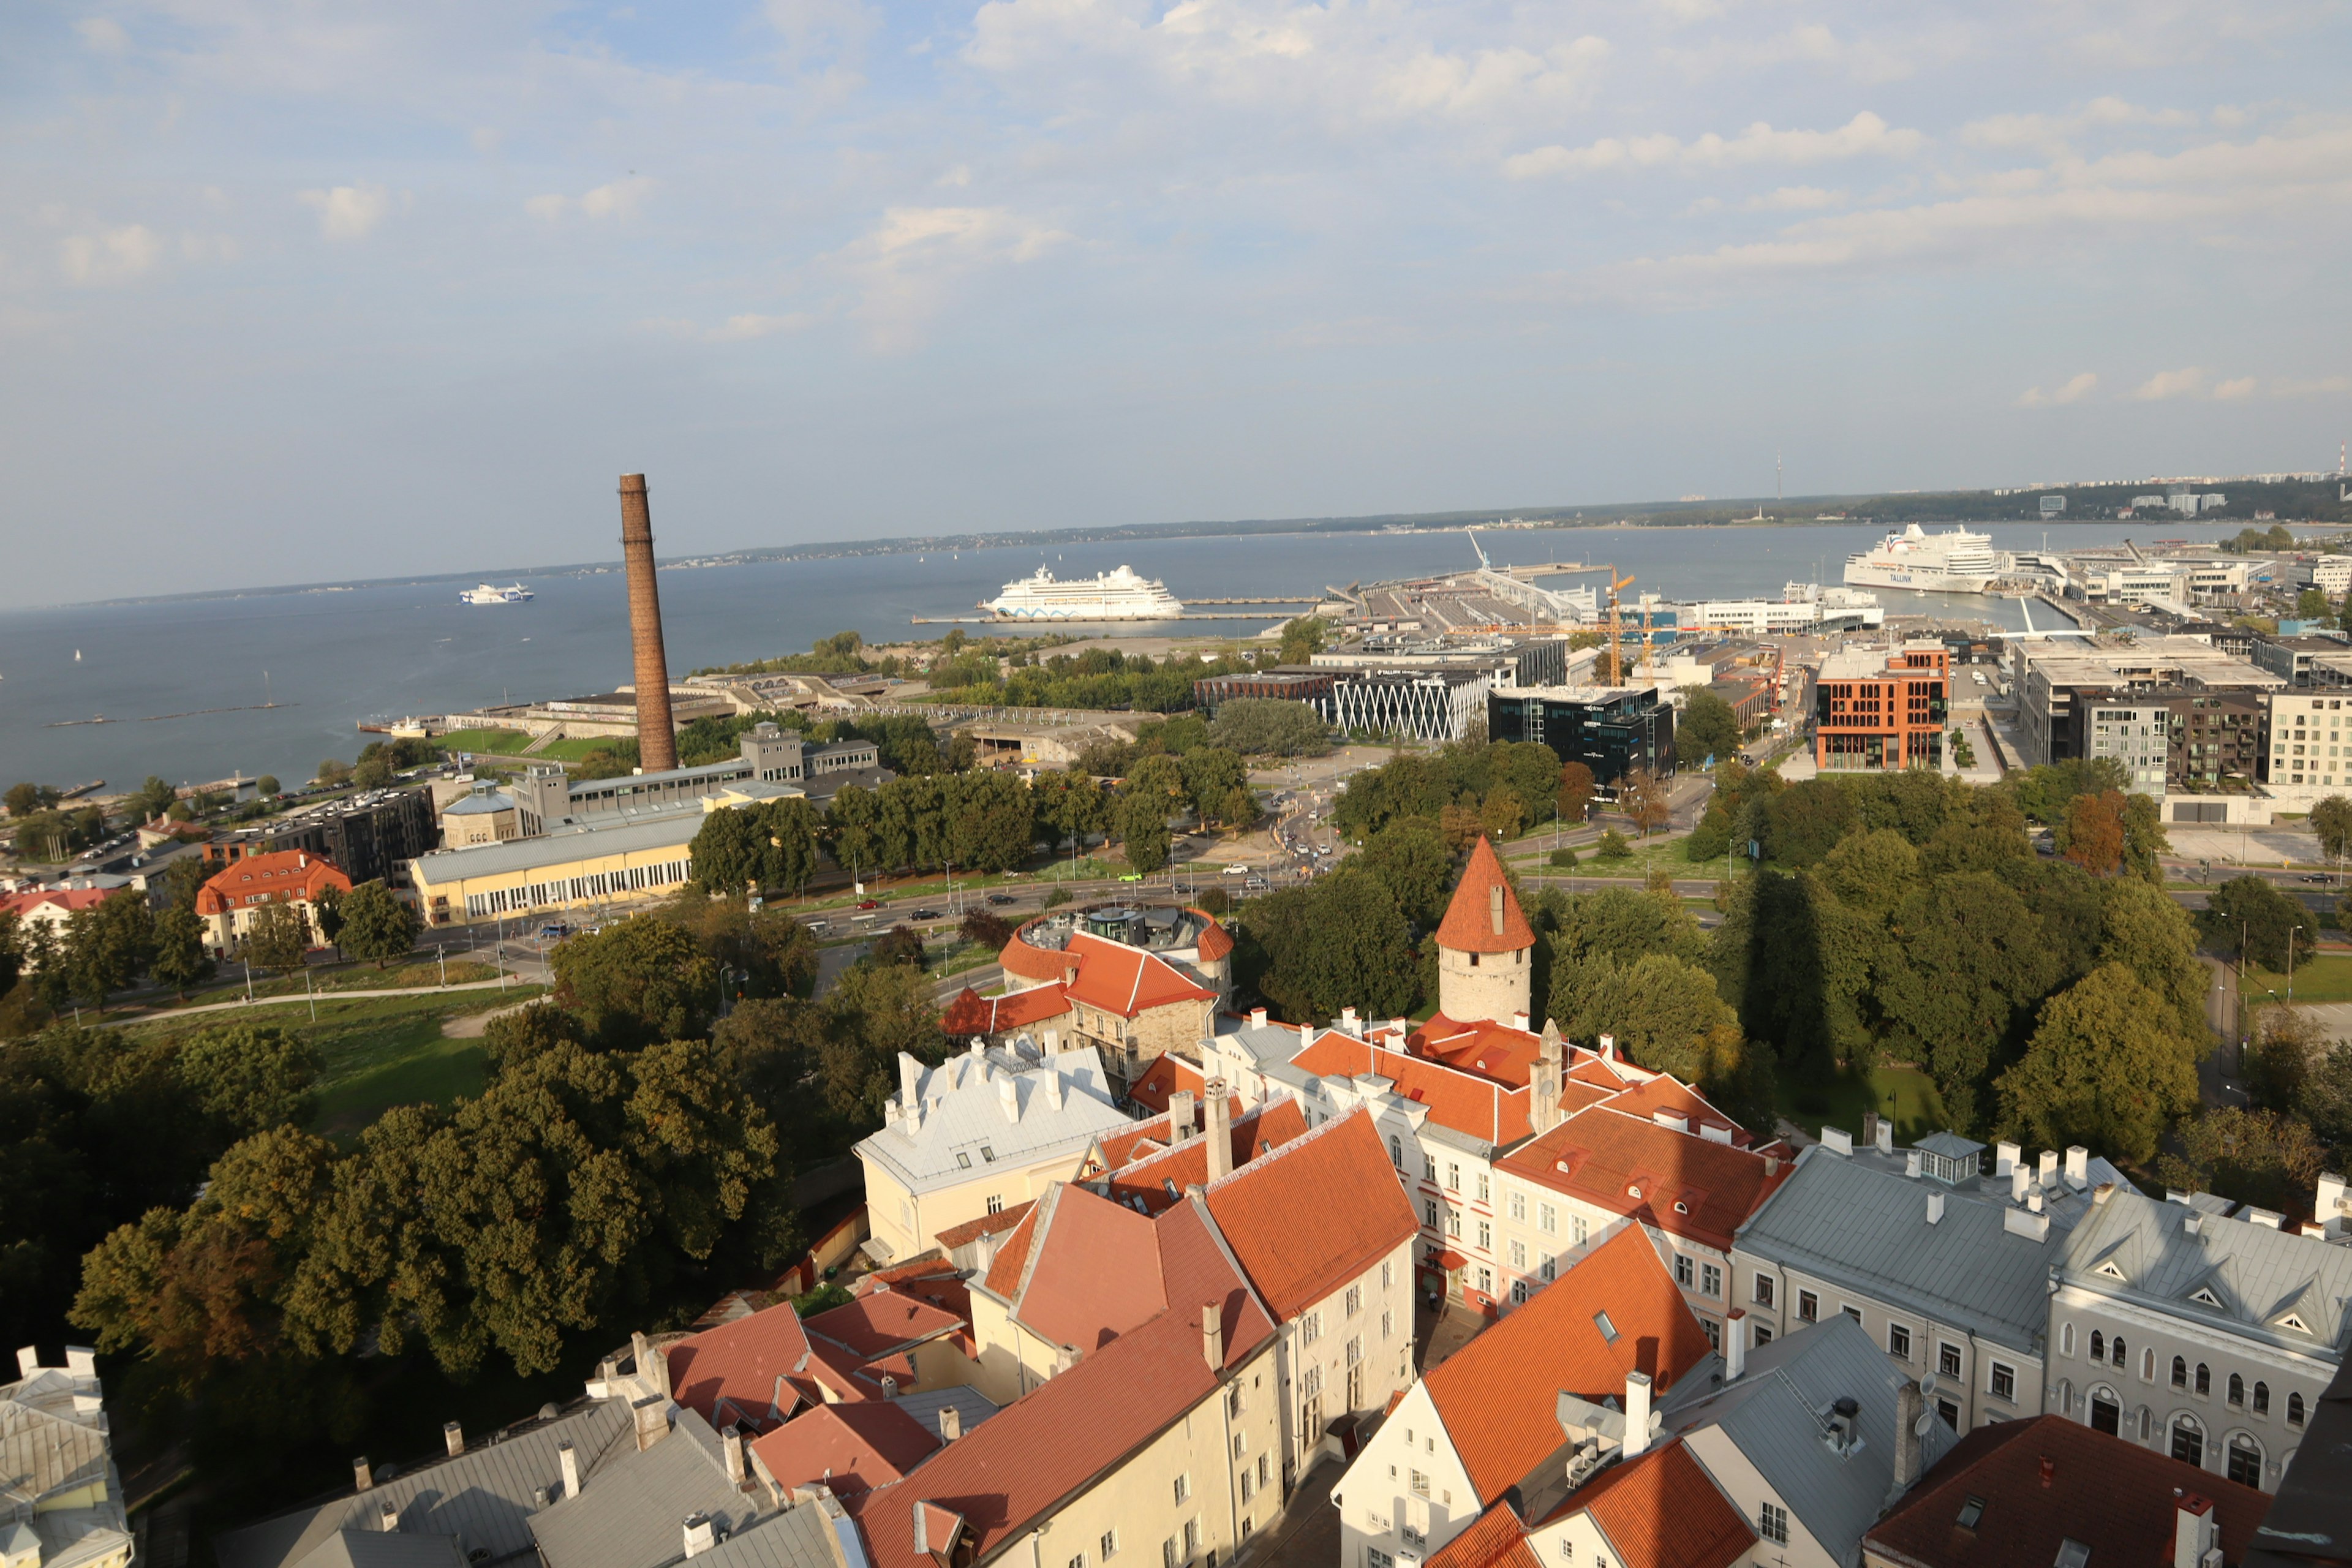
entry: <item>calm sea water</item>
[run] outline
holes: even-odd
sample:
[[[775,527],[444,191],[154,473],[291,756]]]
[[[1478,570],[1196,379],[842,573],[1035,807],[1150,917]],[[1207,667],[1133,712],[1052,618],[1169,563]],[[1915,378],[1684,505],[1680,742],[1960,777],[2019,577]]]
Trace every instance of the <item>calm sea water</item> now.
[[[157,773],[176,782],[203,782],[237,773],[306,779],[321,759],[356,754],[355,723],[370,716],[462,710],[488,702],[604,691],[631,679],[624,580],[617,572],[525,580],[538,596],[528,605],[474,607],[456,604],[459,584],[373,587],[0,613],[0,785],[24,778],[68,786],[101,777],[119,788]],[[1471,564],[1470,545],[1454,534],[1213,538],[852,558],[664,572],[659,579],[672,671],[806,649],[816,637],[853,628],[873,642],[908,637],[912,616],[960,616],[1043,561],[1066,578],[1129,563],[1185,599],[1318,593],[1327,585],[1412,575]],[[1497,564],[1573,559],[1633,572],[1635,588],[1676,599],[1777,595],[1789,579],[1836,582],[1845,556],[1874,542],[1877,531],[1842,524],[1746,529],[1591,530],[1482,534]],[[1880,592],[1891,613],[1940,613],[2020,625],[2010,601]],[[2060,548],[2117,542],[2130,526],[2069,525],[2050,540]],[[2000,548],[2039,548],[2044,532],[2037,525],[1993,525]],[[2206,541],[2236,531],[2172,522],[2162,532]],[[1215,633],[1219,626],[1196,622],[1150,630]],[[1265,623],[1236,620],[1229,630],[1245,636]]]

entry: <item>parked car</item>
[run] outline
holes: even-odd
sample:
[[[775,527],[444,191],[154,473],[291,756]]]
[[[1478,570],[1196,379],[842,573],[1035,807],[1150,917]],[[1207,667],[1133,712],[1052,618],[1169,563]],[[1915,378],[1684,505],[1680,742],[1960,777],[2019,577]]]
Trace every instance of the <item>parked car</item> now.
[[[2328,873],[2321,872],[2305,874],[2300,879],[2305,883],[2326,884],[2332,882],[2332,878]]]

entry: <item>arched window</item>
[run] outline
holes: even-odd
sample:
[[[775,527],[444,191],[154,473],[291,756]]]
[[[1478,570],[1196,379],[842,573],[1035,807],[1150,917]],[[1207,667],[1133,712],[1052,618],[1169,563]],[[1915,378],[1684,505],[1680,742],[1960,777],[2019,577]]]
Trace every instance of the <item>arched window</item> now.
[[[2268,1415],[2270,1410],[2270,1392],[2265,1382],[2257,1381],[2252,1387],[2252,1409],[2255,1415]]]
[[[2188,1366],[2184,1357],[2177,1355],[2172,1359],[2170,1379],[2172,1386],[2185,1389],[2188,1385]]]
[[[2233,1434],[2228,1444],[2226,1471],[2230,1479],[2240,1484],[2259,1489],[2263,1479],[2263,1453],[2258,1442],[2244,1434]]]
[[[2245,1386],[2242,1375],[2233,1373],[2228,1378],[2226,1388],[2226,1401],[2231,1407],[2243,1407],[2245,1401]]]
[[[2104,1362],[2105,1358],[2105,1337],[2102,1332],[2094,1330],[2089,1336],[2089,1357],[2095,1363]]]
[[[2210,1396],[2211,1390],[2211,1378],[2209,1365],[2200,1363],[2196,1366],[2194,1384],[2195,1392],[2200,1397]]]
[[[2144,1349],[2142,1352],[2140,1373],[2141,1381],[2153,1381],[2155,1374],[2155,1355],[2152,1349]]]
[[[2301,1426],[2305,1420],[2305,1407],[2303,1394],[2299,1392],[2291,1392],[2287,1402],[2286,1419],[2291,1426]]]
[[[2121,1368],[2126,1365],[2126,1343],[2122,1336],[2118,1335],[2114,1338],[2111,1346],[2111,1362],[2114,1366]]]
[[[2172,1458],[2182,1462],[2201,1468],[2203,1459],[2203,1435],[2200,1427],[2194,1418],[2184,1414],[2176,1417],[2171,1431],[2170,1452]]]
[[[2144,1405],[2139,1408],[2137,1415],[2137,1440],[2144,1445],[2148,1441],[2151,1428],[2151,1412],[2148,1406]]]
[[[2074,1352],[2075,1337],[2074,1325],[2070,1321],[2062,1327],[2062,1354],[2071,1357]]]

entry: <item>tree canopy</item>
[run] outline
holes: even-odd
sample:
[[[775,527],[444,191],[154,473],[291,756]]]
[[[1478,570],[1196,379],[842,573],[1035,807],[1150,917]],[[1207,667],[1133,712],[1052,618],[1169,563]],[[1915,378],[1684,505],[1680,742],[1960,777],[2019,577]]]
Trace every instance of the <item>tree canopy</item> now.
[[[2158,1139],[2171,1118],[2197,1106],[2196,1045],[2170,1026],[2171,1006],[2126,966],[2116,963],[2097,968],[2045,1005],[2024,1058],[2000,1078],[2003,1121],[2049,1148],[2082,1143],[2123,1160],[2139,1163],[2154,1156]]]

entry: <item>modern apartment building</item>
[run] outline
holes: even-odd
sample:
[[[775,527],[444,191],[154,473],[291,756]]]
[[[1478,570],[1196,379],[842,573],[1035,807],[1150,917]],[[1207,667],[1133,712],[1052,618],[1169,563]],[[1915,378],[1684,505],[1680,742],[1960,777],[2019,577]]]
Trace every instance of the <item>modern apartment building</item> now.
[[[1941,766],[1949,685],[1949,650],[1940,640],[1913,639],[1895,651],[1849,650],[1826,657],[1815,682],[1815,764],[1823,771],[1869,771]]]
[[[2011,672],[2018,700],[2018,731],[2027,764],[2055,763],[2092,756],[2095,739],[2094,713],[2170,701],[2175,696],[2210,697],[2230,693],[2266,694],[2289,686],[2288,679],[2226,652],[2199,636],[2144,637],[2126,646],[2085,646],[2077,642],[2016,642],[2011,647]]]

